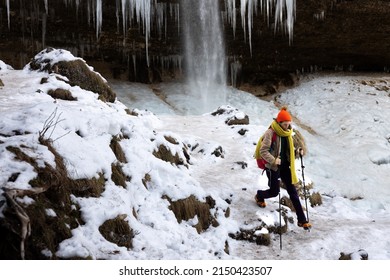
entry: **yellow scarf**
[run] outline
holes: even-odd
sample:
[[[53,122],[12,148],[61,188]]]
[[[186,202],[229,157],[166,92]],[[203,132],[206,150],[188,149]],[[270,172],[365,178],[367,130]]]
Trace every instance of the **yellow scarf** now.
[[[293,134],[293,129],[286,131],[280,126],[278,122],[274,120],[271,125],[271,128],[275,131],[278,136],[283,137],[287,137],[288,139],[289,148],[290,154],[290,168],[292,183],[294,185],[298,183],[298,179],[296,174],[295,165],[295,152],[293,140],[292,136]]]

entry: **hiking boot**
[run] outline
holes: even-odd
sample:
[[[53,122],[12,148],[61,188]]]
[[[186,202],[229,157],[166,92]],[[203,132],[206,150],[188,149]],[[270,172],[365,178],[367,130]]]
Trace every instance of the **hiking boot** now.
[[[303,227],[303,229],[308,230],[311,228],[311,224],[309,222],[305,221],[303,222],[299,222],[297,223],[298,227]]]
[[[260,199],[257,197],[257,193],[255,196],[255,200],[257,205],[262,208],[265,208],[266,207],[266,203],[265,203],[264,199]]]

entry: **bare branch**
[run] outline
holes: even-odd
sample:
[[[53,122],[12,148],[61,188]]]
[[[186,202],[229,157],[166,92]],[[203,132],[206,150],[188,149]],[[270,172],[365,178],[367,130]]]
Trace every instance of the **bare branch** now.
[[[45,139],[45,137],[47,140],[51,140],[52,134],[53,134],[56,127],[59,123],[65,120],[66,119],[60,119],[62,112],[57,116],[57,114],[58,108],[55,108],[55,109],[45,121],[43,125],[42,131],[41,129],[39,132],[39,140],[41,141]],[[46,134],[51,128],[51,132],[50,135],[46,138]],[[56,140],[68,134],[69,132],[59,137]]]

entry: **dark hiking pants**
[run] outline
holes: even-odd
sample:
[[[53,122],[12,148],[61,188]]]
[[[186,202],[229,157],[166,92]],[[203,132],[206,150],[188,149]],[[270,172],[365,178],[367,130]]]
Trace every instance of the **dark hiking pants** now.
[[[258,199],[265,199],[275,197],[279,194],[280,190],[280,179],[284,183],[297,215],[298,222],[305,222],[307,221],[296,189],[291,180],[291,176],[290,169],[289,165],[281,165],[276,172],[270,169],[266,169],[266,173],[268,178],[268,183],[269,189],[263,191],[258,189],[257,194]]]

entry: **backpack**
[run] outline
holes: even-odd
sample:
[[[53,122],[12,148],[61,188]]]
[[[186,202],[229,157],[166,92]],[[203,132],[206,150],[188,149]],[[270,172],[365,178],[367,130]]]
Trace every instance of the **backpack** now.
[[[261,147],[264,136],[264,134],[263,134],[258,141],[258,143],[257,143],[254,155],[254,159],[255,158],[257,162],[257,166],[261,169],[265,170],[266,168],[267,161],[261,157],[260,152],[260,147]],[[273,132],[271,146],[272,148],[272,144],[276,141],[277,135],[274,130]]]

